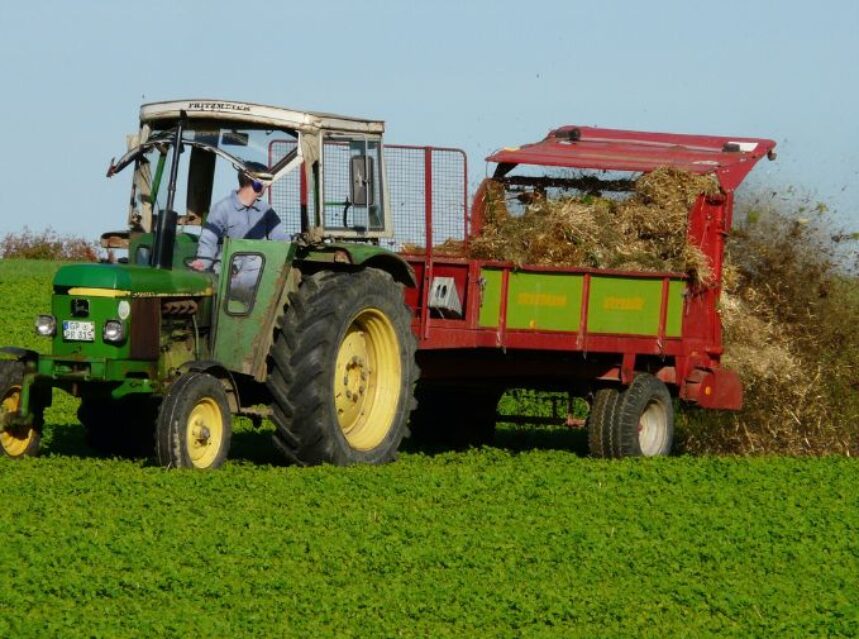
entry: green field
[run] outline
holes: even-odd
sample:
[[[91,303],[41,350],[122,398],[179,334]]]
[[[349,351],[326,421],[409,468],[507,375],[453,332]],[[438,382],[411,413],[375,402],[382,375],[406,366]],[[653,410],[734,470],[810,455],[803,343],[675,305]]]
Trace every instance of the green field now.
[[[268,445],[269,431],[254,431],[240,419],[231,461],[221,470],[205,473],[165,471],[144,460],[102,460],[87,448],[74,415],[75,401],[58,397],[46,416],[44,457],[15,463],[1,458],[0,561],[0,637],[233,637],[389,637],[858,636],[859,624],[859,465],[850,458],[676,458],[656,460],[596,461],[581,457],[581,432],[503,429],[496,447],[463,453],[411,450],[387,467],[305,468],[283,467]],[[0,261],[0,343],[37,347],[31,316],[47,307],[52,264]]]

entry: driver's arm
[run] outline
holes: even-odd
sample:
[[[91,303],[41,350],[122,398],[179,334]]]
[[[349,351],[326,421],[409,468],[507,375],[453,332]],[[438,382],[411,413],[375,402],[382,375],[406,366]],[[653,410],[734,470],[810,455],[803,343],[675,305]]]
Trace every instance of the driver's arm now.
[[[192,263],[193,267],[198,269],[207,268],[211,268],[212,264],[218,253],[219,244],[226,232],[226,227],[223,210],[215,206],[207,218],[204,224],[199,238],[197,250],[197,257],[201,258]]]

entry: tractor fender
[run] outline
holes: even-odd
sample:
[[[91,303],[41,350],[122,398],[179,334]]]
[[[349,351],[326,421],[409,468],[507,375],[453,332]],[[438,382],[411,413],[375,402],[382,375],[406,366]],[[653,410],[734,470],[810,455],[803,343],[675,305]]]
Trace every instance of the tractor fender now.
[[[362,262],[360,266],[376,268],[389,273],[395,281],[400,283],[410,288],[417,287],[417,280],[413,269],[405,260],[394,254],[379,254]]]
[[[396,254],[380,247],[359,244],[341,243],[333,243],[327,245],[315,246],[299,258],[300,262],[323,263],[330,268],[340,268],[344,270],[351,270],[372,267],[389,273],[395,281],[403,284],[408,287],[417,287],[417,280],[413,269],[403,258]]]
[[[181,372],[201,372],[206,373],[220,380],[226,391],[230,408],[233,413],[237,413],[241,405],[238,388],[231,372],[223,366],[220,362],[213,360],[195,360],[184,363],[180,367]]]

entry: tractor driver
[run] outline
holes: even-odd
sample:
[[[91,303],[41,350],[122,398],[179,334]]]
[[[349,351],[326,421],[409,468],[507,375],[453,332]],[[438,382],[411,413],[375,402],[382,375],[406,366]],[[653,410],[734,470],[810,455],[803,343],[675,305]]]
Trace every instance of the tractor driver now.
[[[208,215],[199,239],[196,259],[189,264],[195,270],[203,270],[209,267],[216,273],[220,272],[220,261],[223,238],[286,240],[287,236],[282,222],[277,214],[262,198],[264,185],[244,171],[238,170],[239,188],[215,204]],[[230,275],[229,298],[243,304],[249,304],[258,280],[261,263],[260,256],[236,256],[229,265]],[[267,167],[257,162],[247,162],[246,167],[252,171],[266,171]]]
[[[250,239],[288,240],[283,223],[275,211],[261,199],[265,188],[262,183],[254,179],[244,171],[238,170],[239,188],[215,204],[208,215],[200,235],[197,252],[197,259],[191,262],[190,266],[198,271],[211,267],[216,272],[220,271],[219,259],[221,254],[221,247],[224,237]],[[245,164],[251,171],[266,171],[268,167],[256,162],[249,162]],[[252,275],[252,281],[256,279],[256,272],[242,275]],[[238,271],[245,271],[240,265]]]

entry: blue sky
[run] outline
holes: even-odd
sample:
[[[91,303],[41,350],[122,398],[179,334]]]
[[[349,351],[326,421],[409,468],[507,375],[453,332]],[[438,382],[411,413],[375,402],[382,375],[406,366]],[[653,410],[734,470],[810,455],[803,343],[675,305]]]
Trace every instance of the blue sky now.
[[[789,185],[829,205],[847,226],[859,228],[859,3],[848,1],[616,2],[530,1],[338,2],[333,1],[228,3],[195,1],[33,2],[5,3],[0,21],[0,70],[5,84],[0,103],[0,134],[3,140],[0,180],[0,235],[28,226],[93,237],[124,225],[129,184],[126,174],[108,181],[103,175],[112,156],[122,155],[125,136],[136,128],[139,103],[172,98],[217,97],[386,119],[389,142],[461,147],[468,152],[471,175],[484,175],[484,156],[498,147],[535,141],[556,126],[567,124],[772,138],[778,142],[779,160],[760,164],[750,180],[750,188],[782,191]]]

